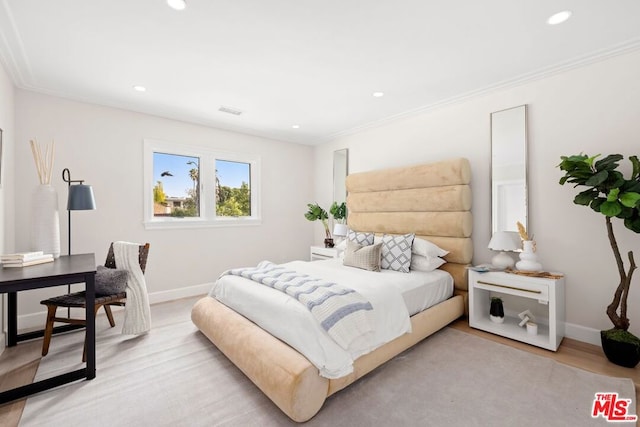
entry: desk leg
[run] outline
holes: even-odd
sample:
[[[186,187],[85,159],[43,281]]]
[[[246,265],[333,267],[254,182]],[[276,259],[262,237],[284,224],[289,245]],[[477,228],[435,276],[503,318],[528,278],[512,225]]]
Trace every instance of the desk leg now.
[[[86,378],[90,380],[96,377],[96,370],[95,331],[95,274],[89,274],[85,276],[86,296],[85,310],[86,314],[86,341],[87,351],[86,370],[87,374]]]
[[[8,347],[11,347],[17,345],[17,292],[8,292],[8,311],[7,315],[8,323]]]

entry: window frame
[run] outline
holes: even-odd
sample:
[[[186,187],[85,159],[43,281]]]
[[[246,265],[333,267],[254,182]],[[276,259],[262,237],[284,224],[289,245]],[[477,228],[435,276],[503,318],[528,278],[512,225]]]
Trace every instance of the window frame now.
[[[146,229],[166,229],[241,226],[261,225],[260,188],[260,158],[249,154],[219,150],[204,146],[190,145],[153,139],[144,139],[144,168],[144,188],[143,192],[144,202],[144,218],[143,223]],[[154,152],[159,152],[167,154],[194,157],[198,157],[200,165],[199,187],[200,197],[200,217],[155,217],[153,199],[153,170],[154,166],[153,157]],[[223,160],[246,163],[250,164],[250,180],[251,216],[243,217],[216,216],[215,185],[215,160]]]

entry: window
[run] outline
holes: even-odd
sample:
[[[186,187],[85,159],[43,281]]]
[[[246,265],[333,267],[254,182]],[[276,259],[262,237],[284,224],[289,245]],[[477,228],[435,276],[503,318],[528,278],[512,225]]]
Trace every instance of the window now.
[[[254,225],[260,223],[259,201],[259,159],[245,154],[223,152],[204,147],[197,147],[154,140],[144,140],[145,200],[145,228],[174,228],[231,225]]]

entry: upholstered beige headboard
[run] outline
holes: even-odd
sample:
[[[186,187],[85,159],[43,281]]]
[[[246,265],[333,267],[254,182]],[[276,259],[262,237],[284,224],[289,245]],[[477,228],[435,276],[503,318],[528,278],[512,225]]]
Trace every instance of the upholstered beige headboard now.
[[[467,271],[465,267],[472,261],[473,247],[471,238],[472,226],[471,204],[472,198],[470,186],[471,172],[470,165],[467,159],[459,158],[435,163],[349,174],[346,181],[347,190],[348,224],[351,229],[358,231],[393,234],[413,233],[429,241],[450,252],[445,258],[447,262],[441,268],[447,271],[453,276],[456,289],[467,291]]]

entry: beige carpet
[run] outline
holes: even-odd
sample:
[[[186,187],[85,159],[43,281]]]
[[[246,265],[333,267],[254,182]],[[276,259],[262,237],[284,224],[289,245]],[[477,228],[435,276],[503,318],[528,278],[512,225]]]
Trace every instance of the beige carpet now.
[[[606,377],[562,365],[554,361],[458,331],[447,328],[414,347],[328,400],[319,414],[304,425],[319,426],[566,426],[608,425],[604,420],[590,417],[595,392],[618,392],[622,398],[634,399],[635,391],[631,380]],[[278,426],[294,424],[284,415],[191,324],[189,314],[193,299],[153,306],[153,330],[146,336],[135,338],[120,335],[121,316],[115,329],[110,329],[103,315],[98,321],[98,370],[96,379],[68,385],[28,398],[20,426]],[[37,375],[38,379],[79,365],[83,335],[77,332],[53,338],[49,356],[43,359]]]

